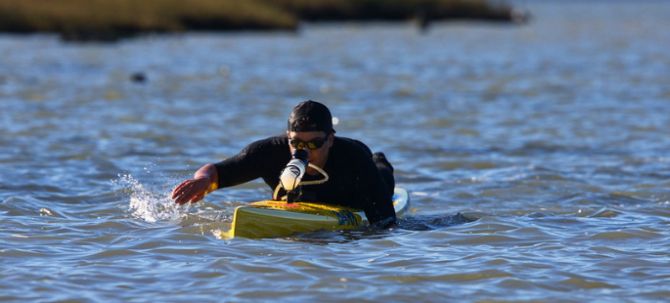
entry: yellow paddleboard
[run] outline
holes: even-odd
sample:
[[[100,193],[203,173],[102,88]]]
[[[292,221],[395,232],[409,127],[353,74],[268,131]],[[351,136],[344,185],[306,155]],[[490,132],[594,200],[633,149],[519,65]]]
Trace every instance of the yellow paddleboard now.
[[[233,221],[230,230],[221,233],[222,238],[227,239],[236,237],[255,238],[285,237],[297,233],[312,232],[322,230],[344,230],[357,228],[368,224],[367,219],[363,211],[344,207],[307,202],[292,202],[266,200],[251,203],[247,205],[237,207],[234,212]],[[396,188],[393,197],[393,203],[397,217],[401,216],[409,207],[409,196],[407,190],[400,188]]]

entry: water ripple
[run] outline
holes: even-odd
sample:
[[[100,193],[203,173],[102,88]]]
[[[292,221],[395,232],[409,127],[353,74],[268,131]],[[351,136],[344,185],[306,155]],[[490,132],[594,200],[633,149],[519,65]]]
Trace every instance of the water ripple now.
[[[496,301],[666,301],[670,256],[670,157],[669,116],[670,73],[668,5],[657,1],[609,3],[543,3],[528,3],[537,19],[519,28],[463,23],[436,24],[423,35],[407,24],[366,24],[307,25],[299,34],[271,33],[195,33],[134,39],[117,44],[65,44],[50,36],[0,36],[0,71],[11,71],[0,76],[0,244],[1,300],[18,301],[196,301],[391,302]],[[228,229],[235,206],[269,197],[271,191],[260,181],[217,191],[195,205],[177,207],[169,197],[171,189],[205,163],[222,160],[238,152],[251,140],[284,132],[290,107],[307,97],[327,102],[338,120],[338,135],[360,138],[375,151],[384,151],[395,167],[397,184],[410,190],[412,207],[393,229],[318,232],[284,238],[219,240],[217,231]],[[134,72],[143,72],[148,79],[142,86],[127,80]]]

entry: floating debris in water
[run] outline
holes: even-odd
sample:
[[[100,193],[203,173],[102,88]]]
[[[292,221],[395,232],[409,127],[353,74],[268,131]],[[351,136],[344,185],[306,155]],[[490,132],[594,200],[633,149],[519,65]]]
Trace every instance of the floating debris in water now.
[[[145,83],[147,80],[147,78],[145,74],[141,72],[135,72],[137,73],[133,73],[130,77],[131,81],[135,83]]]
[[[40,216],[54,216],[53,212],[47,208],[40,208],[39,212],[40,214]]]

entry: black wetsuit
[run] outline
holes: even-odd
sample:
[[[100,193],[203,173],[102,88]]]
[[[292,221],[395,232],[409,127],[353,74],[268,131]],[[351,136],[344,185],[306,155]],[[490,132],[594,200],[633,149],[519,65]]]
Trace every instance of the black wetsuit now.
[[[300,186],[297,191],[296,201],[317,202],[339,205],[363,210],[371,224],[378,225],[384,227],[394,223],[396,219],[392,201],[394,182],[391,166],[381,154],[375,154],[374,158],[369,148],[360,141],[342,137],[335,137],[324,169],[329,176],[329,180],[322,184]],[[291,158],[287,136],[276,136],[254,142],[247,146],[237,155],[215,164],[219,175],[219,188],[232,186],[253,180],[260,177],[274,191],[279,183],[279,175]],[[314,176],[305,174],[303,181],[323,179],[322,175]],[[281,189],[280,196],[287,194]]]

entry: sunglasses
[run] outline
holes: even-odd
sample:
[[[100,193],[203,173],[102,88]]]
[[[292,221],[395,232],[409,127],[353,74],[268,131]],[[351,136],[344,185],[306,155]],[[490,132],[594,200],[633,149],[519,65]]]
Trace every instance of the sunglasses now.
[[[326,137],[316,138],[309,141],[303,141],[299,139],[297,139],[289,138],[289,143],[293,148],[298,149],[304,149],[315,150],[321,148],[327,140],[327,135]]]

